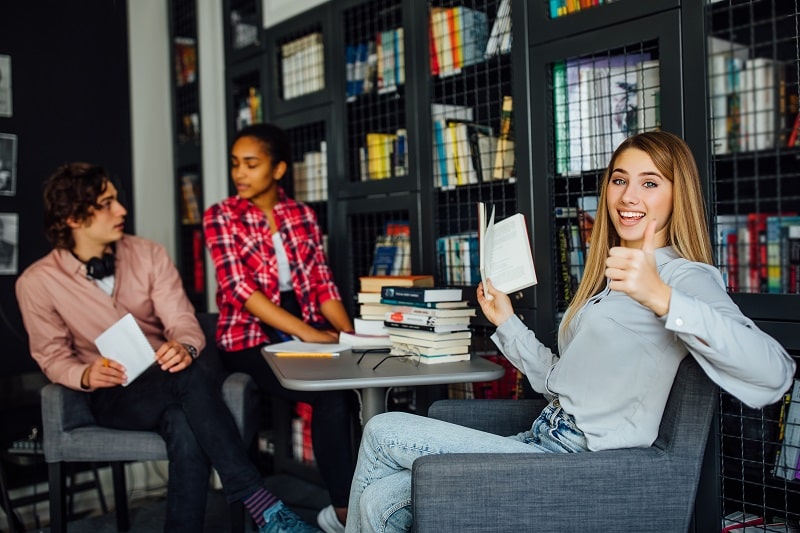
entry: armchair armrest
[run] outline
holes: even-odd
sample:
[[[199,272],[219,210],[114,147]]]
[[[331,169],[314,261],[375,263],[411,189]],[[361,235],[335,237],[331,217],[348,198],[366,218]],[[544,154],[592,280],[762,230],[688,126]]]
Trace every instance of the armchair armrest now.
[[[517,434],[530,428],[534,420],[548,403],[543,399],[512,400],[500,399],[477,399],[475,400],[441,400],[433,403],[429,409],[428,416],[434,418],[479,430],[505,436]]]
[[[692,513],[687,509],[695,499],[686,495],[695,488],[691,475],[681,482],[686,473],[673,471],[668,458],[656,448],[564,454],[451,454],[427,456],[416,460],[413,465],[412,484],[413,511],[416,531],[485,531],[488,526],[497,531],[606,531],[624,532],[667,531],[686,531],[685,517]],[[671,487],[685,486],[687,493],[676,495]]]
[[[253,422],[259,420],[260,404],[259,390],[251,376],[245,373],[236,372],[228,375],[222,385],[222,391],[223,399],[232,414],[244,443],[248,446],[254,437],[258,424]]]

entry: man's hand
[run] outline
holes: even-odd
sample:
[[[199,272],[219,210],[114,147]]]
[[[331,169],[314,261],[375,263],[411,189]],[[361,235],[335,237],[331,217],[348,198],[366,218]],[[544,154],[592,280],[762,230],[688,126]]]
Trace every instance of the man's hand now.
[[[179,342],[174,340],[170,340],[161,345],[155,353],[156,360],[160,366],[162,370],[174,373],[183,370],[192,364],[193,358],[185,346]]]
[[[618,247],[611,248],[606,263],[605,275],[611,282],[609,286],[611,290],[624,292],[638,302],[654,311],[658,316],[664,316],[669,310],[669,304],[671,293],[671,288],[661,280],[657,270],[655,255],[655,233],[657,224],[656,220],[651,220],[645,230],[641,249]]]
[[[82,388],[87,389],[110,388],[127,383],[127,376],[125,372],[125,367],[116,361],[102,357],[85,369],[81,379],[81,384]]]

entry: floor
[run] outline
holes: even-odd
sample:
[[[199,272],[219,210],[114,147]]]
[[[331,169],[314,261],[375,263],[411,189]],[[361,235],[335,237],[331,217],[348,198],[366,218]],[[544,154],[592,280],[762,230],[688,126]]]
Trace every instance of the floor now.
[[[324,488],[295,477],[281,474],[266,478],[265,483],[268,489],[282,499],[284,503],[309,523],[316,526],[316,515],[319,510],[329,504],[328,494]],[[130,514],[131,526],[130,533],[156,533],[162,531],[165,512],[165,500],[161,497],[131,502]],[[217,490],[211,490],[208,497],[205,533],[226,533],[230,532],[229,509],[223,494]],[[115,514],[111,512],[104,515],[90,517],[69,522],[68,533],[117,533]],[[248,520],[248,531],[255,531],[252,521]],[[49,532],[49,528],[37,529],[29,529],[29,531]]]

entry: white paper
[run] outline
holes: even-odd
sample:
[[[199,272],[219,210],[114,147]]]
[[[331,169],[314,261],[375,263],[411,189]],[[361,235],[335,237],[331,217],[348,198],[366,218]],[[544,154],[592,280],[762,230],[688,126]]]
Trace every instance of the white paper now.
[[[128,380],[123,386],[127,386],[132,382],[151,365],[155,362],[155,352],[142,331],[131,314],[128,313],[96,338],[95,343],[99,351],[104,357],[118,362],[125,367]]]
[[[303,342],[298,340],[292,340],[279,343],[270,344],[265,346],[265,351],[276,353],[328,353],[336,355],[351,348],[351,345],[345,344]]]

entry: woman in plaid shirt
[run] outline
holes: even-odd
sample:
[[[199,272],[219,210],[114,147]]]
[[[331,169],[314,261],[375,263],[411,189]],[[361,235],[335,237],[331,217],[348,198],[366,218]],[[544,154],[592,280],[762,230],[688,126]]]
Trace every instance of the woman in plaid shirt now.
[[[290,400],[310,403],[313,407],[312,432],[315,458],[331,495],[332,506],[321,510],[318,520],[325,531],[343,531],[350,484],[354,468],[350,432],[349,391],[338,391],[314,393],[288,390],[282,387],[261,355],[260,346],[294,337],[310,342],[337,342],[339,331],[352,331],[352,322],[345,309],[324,253],[320,228],[313,210],[287,196],[280,183],[290,168],[290,147],[286,132],[271,124],[255,124],[242,129],[235,138],[231,152],[231,174],[237,194],[209,208],[203,218],[205,240],[214,262],[218,287],[216,299],[220,314],[216,338],[227,370],[249,373],[264,391]]]

